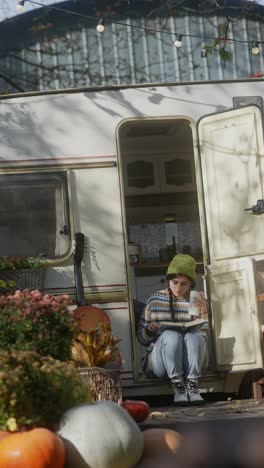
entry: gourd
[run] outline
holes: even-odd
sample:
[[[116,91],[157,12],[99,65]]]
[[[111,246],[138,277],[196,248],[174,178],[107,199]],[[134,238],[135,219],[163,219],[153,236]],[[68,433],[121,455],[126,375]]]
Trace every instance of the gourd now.
[[[122,407],[127,411],[136,422],[143,422],[149,416],[150,412],[150,408],[147,402],[143,401],[131,400],[124,400],[122,403]]]
[[[29,431],[13,433],[5,437],[0,440],[0,466],[6,468],[63,468],[65,461],[65,449],[62,440],[54,433],[44,428],[37,428]]]
[[[175,455],[182,443],[182,436],[174,430],[159,428],[146,429],[143,434],[144,438],[144,456],[150,457],[154,456],[155,457],[161,455]]]
[[[145,455],[135,467],[136,468],[176,468],[178,467],[177,460],[175,460],[175,457],[169,456],[160,457],[160,456],[156,458],[152,457],[145,457]],[[184,468],[184,466],[180,465],[179,466],[180,468]]]
[[[136,468],[174,468],[177,464],[177,460],[176,455],[179,449],[182,445],[182,436],[178,433],[172,430],[168,429],[156,428],[151,428],[153,429],[148,429],[143,432],[144,440],[144,449],[143,456],[140,461],[136,466]]]
[[[124,409],[115,403],[110,401],[105,401],[88,405],[86,404],[76,406],[65,413],[59,425],[58,433],[62,438],[64,442],[66,450],[66,466],[69,468],[129,468],[134,466],[140,458],[143,452],[143,435],[136,423]]]

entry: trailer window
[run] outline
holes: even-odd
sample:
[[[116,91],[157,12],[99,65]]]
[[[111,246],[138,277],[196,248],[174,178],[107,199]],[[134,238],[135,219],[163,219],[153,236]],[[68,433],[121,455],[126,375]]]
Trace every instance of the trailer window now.
[[[42,256],[46,258],[52,259],[64,257],[70,249],[71,241],[71,236],[68,195],[67,173],[56,173],[20,174],[0,175],[0,257],[27,256]]]

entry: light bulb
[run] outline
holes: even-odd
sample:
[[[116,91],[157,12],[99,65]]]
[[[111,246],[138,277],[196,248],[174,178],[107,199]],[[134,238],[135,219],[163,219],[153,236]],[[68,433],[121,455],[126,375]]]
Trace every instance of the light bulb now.
[[[104,18],[100,18],[100,19],[96,27],[96,30],[100,33],[104,32],[105,27],[104,26],[105,21]]]
[[[183,35],[180,34],[176,35],[175,45],[178,49],[179,48],[182,46],[182,36]]]
[[[202,48],[201,51],[201,57],[203,58],[207,58],[208,52],[206,48]]]
[[[24,7],[25,0],[18,0],[18,3],[16,7],[17,11],[23,11]]]
[[[260,52],[259,46],[257,42],[253,42],[251,51],[253,55],[258,55]]]

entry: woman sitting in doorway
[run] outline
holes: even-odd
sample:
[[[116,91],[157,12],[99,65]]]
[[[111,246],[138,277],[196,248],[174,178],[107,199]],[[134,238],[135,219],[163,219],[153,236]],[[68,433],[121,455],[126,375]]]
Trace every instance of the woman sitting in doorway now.
[[[200,324],[191,328],[164,329],[161,322],[189,322],[197,318],[189,314],[189,307],[190,291],[194,288],[196,276],[196,261],[189,255],[178,254],[174,257],[169,266],[167,272],[168,287],[164,290],[154,293],[148,300],[137,330],[138,341],[144,346],[148,346],[148,350],[142,361],[142,368],[148,377],[169,378],[172,384],[174,395],[174,405],[183,406],[190,404],[197,405],[205,403],[198,390],[198,380],[202,374],[207,354],[206,335],[202,330]],[[207,306],[204,294],[200,292],[195,300],[195,306],[200,309],[200,318],[207,319]]]

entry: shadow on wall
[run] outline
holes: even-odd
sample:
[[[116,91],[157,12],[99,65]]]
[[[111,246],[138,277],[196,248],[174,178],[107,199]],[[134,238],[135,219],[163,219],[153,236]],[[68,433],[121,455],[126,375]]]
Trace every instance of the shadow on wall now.
[[[221,364],[229,368],[226,370],[232,370],[232,364],[234,356],[234,348],[236,340],[236,338],[235,337],[231,337],[221,338],[218,337],[217,344],[218,342],[217,350],[221,355]]]
[[[45,289],[62,289],[75,288],[74,276],[73,269],[73,265],[69,265],[71,266],[50,268],[47,269],[47,274],[45,282]]]
[[[141,316],[144,311],[146,304],[142,302],[138,301],[134,299],[133,300],[134,315],[135,321],[135,331],[137,334],[137,331],[139,323]]]

